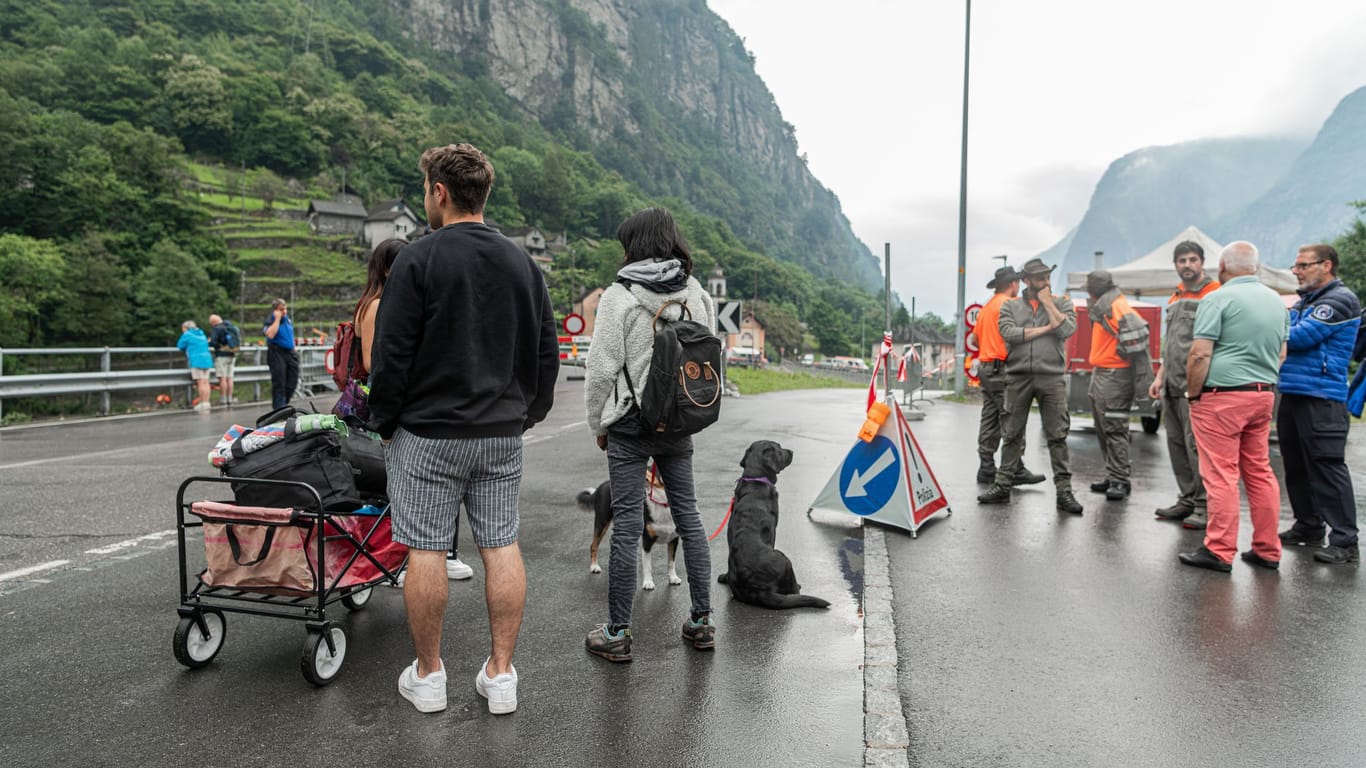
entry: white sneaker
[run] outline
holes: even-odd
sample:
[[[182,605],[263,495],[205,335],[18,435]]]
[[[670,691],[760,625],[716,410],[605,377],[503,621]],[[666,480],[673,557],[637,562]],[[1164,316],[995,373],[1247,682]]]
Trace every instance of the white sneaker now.
[[[487,699],[489,712],[496,715],[503,714],[509,714],[515,711],[517,707],[517,687],[518,679],[515,667],[510,665],[511,672],[499,675],[492,679],[487,677],[486,672],[488,661],[487,658],[476,676],[476,689],[479,694]]]
[[[200,412],[207,411],[211,410],[211,404],[207,401],[203,401],[194,405],[194,410]]]
[[[400,694],[412,704],[419,712],[430,713],[447,709],[446,675],[443,662],[441,670],[429,673],[427,676],[419,678],[417,674],[418,663],[416,659],[412,665],[404,669],[399,678],[398,687]]]
[[[474,572],[472,567],[462,561],[458,558],[452,559],[446,559],[446,572],[449,580],[464,580],[472,578]]]

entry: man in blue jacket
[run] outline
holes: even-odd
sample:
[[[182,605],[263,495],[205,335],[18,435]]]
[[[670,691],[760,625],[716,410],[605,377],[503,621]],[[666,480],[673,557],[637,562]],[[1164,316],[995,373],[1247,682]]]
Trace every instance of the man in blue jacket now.
[[[287,304],[283,298],[276,298],[272,303],[272,311],[262,324],[263,333],[267,339],[267,361],[271,376],[272,392],[272,407],[276,409],[286,406],[298,385],[300,367],[295,345],[294,326],[288,314]]]
[[[1317,561],[1335,564],[1358,562],[1359,556],[1355,501],[1350,475],[1344,460],[1349,421],[1346,405],[1348,385],[1347,374],[1361,320],[1359,298],[1337,278],[1339,255],[1330,245],[1318,244],[1301,247],[1292,268],[1299,282],[1301,299],[1291,311],[1287,353],[1279,378],[1281,397],[1277,425],[1287,490],[1296,522],[1279,536],[1284,545],[1322,547],[1326,524],[1329,531],[1329,546],[1313,554]]]

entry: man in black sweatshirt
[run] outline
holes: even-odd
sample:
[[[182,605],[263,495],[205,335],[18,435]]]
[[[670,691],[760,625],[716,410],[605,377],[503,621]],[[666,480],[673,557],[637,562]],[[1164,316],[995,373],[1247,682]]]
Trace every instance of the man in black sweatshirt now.
[[[495,174],[484,154],[468,143],[428,149],[421,158],[427,216],[433,232],[401,250],[388,276],[378,311],[369,385],[371,424],[384,439],[395,540],[411,547],[403,593],[417,658],[399,677],[399,691],[421,712],[436,712],[446,708],[446,673],[439,653],[448,586],[444,562],[462,502],[485,568],[492,651],[474,681],[494,715],[516,710],[517,674],[512,662],[525,601],[525,573],[518,543],[517,499],[522,471],[522,433],[548,414],[560,363],[555,322],[543,275],[530,257],[509,240],[483,223],[482,214]]]

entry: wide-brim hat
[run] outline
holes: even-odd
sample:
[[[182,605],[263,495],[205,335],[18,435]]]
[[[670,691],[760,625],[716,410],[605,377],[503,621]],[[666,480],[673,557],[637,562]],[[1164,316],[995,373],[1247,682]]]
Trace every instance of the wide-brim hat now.
[[[1022,274],[1009,266],[1005,266],[997,269],[992,280],[987,283],[986,288],[995,290],[1001,285],[1021,279]]]
[[[1022,276],[1026,277],[1051,274],[1057,265],[1052,266],[1048,266],[1039,258],[1033,258],[1026,262],[1022,269]]]
[[[1112,274],[1107,270],[1099,269],[1091,272],[1087,275],[1086,282],[1086,290],[1090,293],[1096,296],[1101,296],[1116,286],[1115,285]]]

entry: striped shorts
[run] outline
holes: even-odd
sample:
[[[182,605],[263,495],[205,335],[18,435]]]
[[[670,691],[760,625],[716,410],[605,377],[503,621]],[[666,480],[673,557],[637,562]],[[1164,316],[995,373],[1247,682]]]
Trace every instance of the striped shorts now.
[[[521,436],[449,439],[426,439],[399,428],[385,451],[394,539],[416,550],[448,551],[455,533],[459,508],[463,503],[474,541],[479,548],[498,548],[516,543],[519,529],[518,497],[523,466],[523,445]]]

